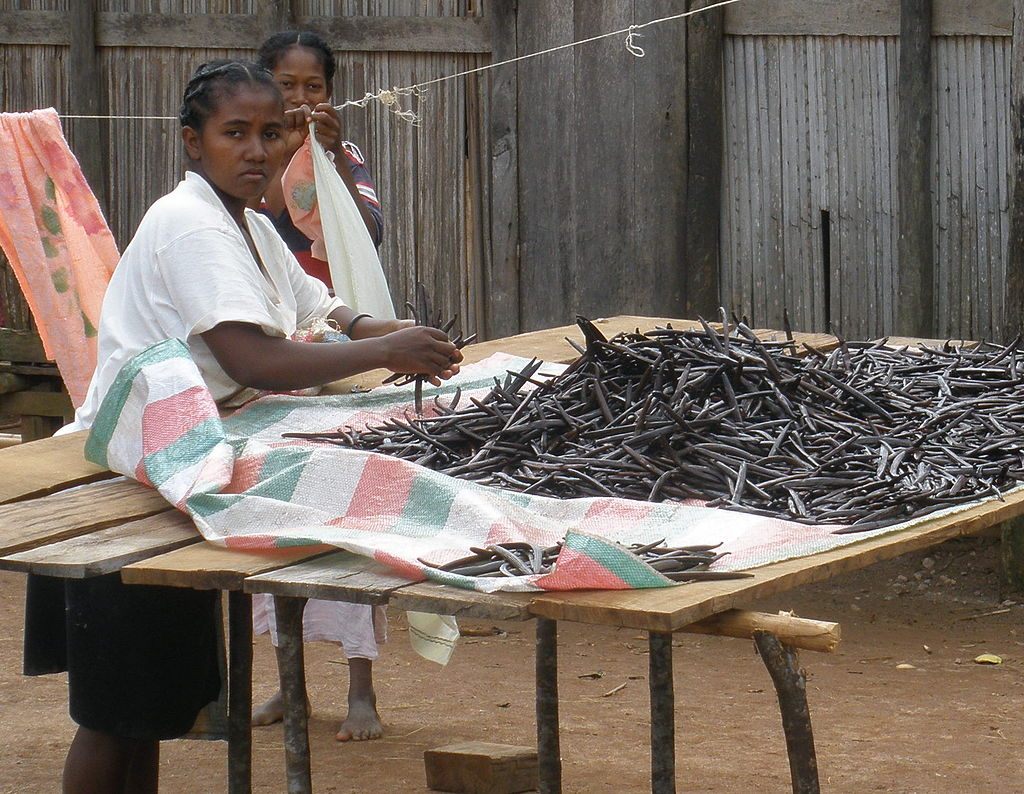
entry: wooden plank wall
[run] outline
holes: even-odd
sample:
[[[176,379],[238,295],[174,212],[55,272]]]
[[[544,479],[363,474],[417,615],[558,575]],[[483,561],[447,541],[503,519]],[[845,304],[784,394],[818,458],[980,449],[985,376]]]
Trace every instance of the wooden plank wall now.
[[[1011,42],[1010,37],[943,37],[933,42],[934,102],[934,219],[936,262],[937,329],[940,335],[967,338],[1001,339],[1009,221],[1010,103],[1009,98]]]
[[[895,41],[889,38],[803,37],[729,37],[726,42],[725,167],[723,206],[722,295],[729,308],[760,326],[779,327],[786,308],[795,327],[809,330],[830,327],[853,339],[891,324],[895,249],[895,107],[896,85],[887,66],[895,57]]]
[[[576,312],[594,317],[622,313],[665,315],[682,305],[686,162],[685,25],[676,23],[644,30],[640,44],[647,52],[641,60],[626,52],[623,38],[613,38],[518,64],[519,281],[520,326],[522,331],[570,322]],[[520,55],[685,10],[685,0],[635,0],[631,3],[569,0],[537,6],[520,2],[516,35]]]
[[[422,103],[423,124],[415,129],[396,123],[379,108],[345,113],[348,136],[363,146],[386,206],[387,230],[382,258],[399,305],[420,279],[429,285],[444,312],[459,312],[466,328],[503,334],[571,321],[574,314],[678,314],[686,302],[688,166],[701,152],[688,150],[688,88],[686,24],[672,23],[642,31],[646,58],[634,59],[617,37],[432,88]],[[869,337],[895,331],[897,314],[897,116],[899,3],[894,0],[782,0],[736,4],[725,14],[720,293],[723,304],[760,326],[777,326],[786,307],[796,327]],[[1006,273],[1010,0],[934,0],[933,78],[934,228],[937,333],[953,336],[998,338]],[[485,27],[411,37],[401,21],[415,15],[462,23],[500,3],[498,50],[506,57],[686,10],[688,0],[567,0],[557,3],[463,0],[292,0],[294,18],[334,16],[328,24],[339,42],[368,50],[340,51],[335,97],[356,97],[381,87],[414,83],[487,62],[490,37]],[[246,38],[268,22],[266,0],[101,0],[100,51],[112,112],[175,114],[186,75],[202,59],[251,54]],[[124,245],[150,202],[173,186],[182,171],[176,122],[129,121],[110,124],[110,215],[116,235]],[[70,0],[0,0],[0,12],[25,12],[29,44],[0,43],[0,107],[7,110],[68,104],[65,68],[68,34],[46,14],[69,9]],[[177,47],[173,30],[149,21],[141,34],[131,24],[134,14],[249,15],[224,32],[222,49]],[[0,262],[0,326],[29,326],[11,277]],[[75,122],[67,122],[69,139],[75,144]],[[416,52],[432,45],[445,52]]]
[[[761,326],[777,327],[787,306],[795,327],[807,330],[832,330],[854,339],[890,334],[896,330],[896,277],[898,218],[896,162],[898,51],[896,36],[755,36],[727,35],[725,57],[726,95],[724,104],[726,149],[722,225],[722,298],[731,309]],[[934,112],[932,125],[934,242],[936,261],[936,326],[938,335],[966,338],[999,338],[1003,302],[1007,232],[1009,127],[1008,109],[1010,38],[999,36],[942,36],[933,38]],[[825,263],[823,213],[827,211],[829,258]]]
[[[441,312],[460,315],[463,328],[474,330],[482,323],[481,280],[486,253],[481,225],[487,220],[480,208],[481,170],[486,148],[478,112],[483,89],[475,82],[457,79],[434,87],[423,97],[419,128],[398,121],[378,106],[344,111],[345,135],[363,148],[384,204],[386,231],[381,256],[397,307],[412,295],[416,280],[428,285]],[[409,85],[486,63],[487,37],[461,27],[434,40],[404,32],[400,20],[412,17],[450,18],[480,16],[480,0],[435,0],[429,3],[404,0],[292,0],[293,18],[300,22],[316,17],[348,45],[363,46],[358,34],[368,21],[385,23],[374,28],[373,50],[336,51],[339,69],[333,93],[338,101],[388,87]],[[145,37],[160,37],[156,45],[133,40],[132,20],[141,14],[237,15],[256,32],[267,19],[264,0],[99,0],[101,42],[115,40],[116,46],[100,46],[101,79],[105,79],[111,115],[176,115],[185,81],[199,63],[213,58],[253,56],[262,34],[256,36],[249,47],[182,46],[210,34],[161,28],[156,17],[146,24]],[[184,169],[177,121],[122,120],[110,122],[109,222],[121,247],[128,243],[148,205],[175,186]],[[67,46],[0,43],[0,109],[9,110],[69,106],[65,67]],[[0,326],[26,327],[27,313],[7,266],[0,264],[0,306],[11,306]],[[51,12],[67,10],[70,0],[0,0],[0,11]],[[68,119],[64,127],[74,150],[77,122]],[[45,28],[31,35],[61,39],[60,29]],[[211,28],[239,38],[212,16]],[[357,28],[345,27],[343,17],[360,17]],[[431,46],[457,48],[465,51],[431,52]],[[462,30],[472,34],[460,44]]]

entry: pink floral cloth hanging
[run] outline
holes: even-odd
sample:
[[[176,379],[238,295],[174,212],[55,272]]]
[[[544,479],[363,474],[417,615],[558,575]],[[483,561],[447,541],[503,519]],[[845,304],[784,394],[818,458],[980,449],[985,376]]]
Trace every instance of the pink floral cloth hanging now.
[[[0,113],[0,246],[8,257],[34,317],[47,356],[55,360],[76,408],[84,399],[96,363],[97,331],[102,298],[120,254],[96,199],[64,137],[56,110],[48,109],[22,113]]]

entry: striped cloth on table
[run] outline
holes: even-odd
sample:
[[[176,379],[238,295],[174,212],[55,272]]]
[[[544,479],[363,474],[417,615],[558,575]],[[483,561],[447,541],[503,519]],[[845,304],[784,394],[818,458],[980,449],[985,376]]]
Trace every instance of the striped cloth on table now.
[[[719,543],[729,555],[714,565],[717,570],[735,570],[818,552],[863,539],[866,535],[834,535],[830,526],[813,526],[704,507],[700,502],[652,503],[613,498],[557,499],[517,493],[449,477],[405,461],[383,455],[282,437],[284,433],[367,426],[411,410],[411,388],[381,388],[365,394],[310,397],[275,395],[258,399],[223,421],[183,343],[171,339],[142,352],[123,369],[104,402],[85,449],[88,459],[157,488],[171,503],[191,516],[206,540],[236,548],[266,548],[325,543],[378,560],[413,580],[427,579],[485,591],[651,588],[674,584],[616,544],[666,539],[672,545]],[[547,546],[566,539],[553,573],[533,576],[475,579],[439,571],[417,561],[422,558],[438,564],[467,555],[469,547],[517,540]],[[449,398],[456,387],[462,387],[464,398],[485,394],[495,378],[522,367],[526,360],[499,354],[467,368],[438,391]]]

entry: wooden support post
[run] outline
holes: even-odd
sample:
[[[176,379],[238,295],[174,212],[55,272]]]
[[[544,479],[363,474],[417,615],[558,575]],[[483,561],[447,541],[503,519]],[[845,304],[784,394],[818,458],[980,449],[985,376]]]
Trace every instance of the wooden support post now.
[[[30,415],[21,415],[19,432],[23,443],[50,437],[65,424],[62,417]]]
[[[1007,598],[1019,596],[1024,593],[1024,517],[1020,517],[1004,522],[1001,526],[1001,561],[1002,575],[1000,588],[1001,598]]]
[[[490,193],[489,212],[490,242],[489,271],[486,278],[485,327],[486,337],[490,339],[513,335],[520,332],[519,257],[518,104],[518,66],[506,66],[491,72],[489,97]],[[517,53],[517,0],[492,0],[488,7],[492,36],[492,61],[496,62],[515,57]]]
[[[779,702],[785,734],[794,794],[819,794],[820,789],[810,716],[806,696],[806,675],[799,665],[798,656],[794,650],[785,646],[772,633],[759,631],[754,634],[755,645],[773,681]]]
[[[1006,269],[1006,290],[1001,328],[1003,340],[1008,343],[1019,334],[1024,333],[1024,0],[1012,0],[1012,42],[1010,100],[1010,118],[1011,128],[1009,229]],[[1017,595],[1024,592],[1024,519],[1014,519],[1003,524],[1001,528],[1002,585],[1001,590],[1004,596]]]
[[[229,669],[228,682],[229,692],[228,715],[228,794],[250,794],[252,790],[252,664],[253,652],[252,629],[252,595],[238,591],[231,591],[228,596],[229,638]]]
[[[274,603],[279,642],[276,650],[284,711],[284,739],[286,762],[287,794],[312,794],[312,790],[303,646],[303,613],[306,602],[305,598],[274,596]]]
[[[71,37],[67,68],[69,87],[69,113],[81,115],[103,115],[109,113],[105,76],[101,74],[96,32],[98,15],[99,0],[78,0],[69,7]],[[109,215],[108,188],[109,122],[101,119],[80,119],[71,121],[71,136],[74,151],[89,184],[104,214]]]
[[[651,794],[675,794],[675,760],[674,689],[672,655],[673,633],[649,632],[649,681],[651,724]]]
[[[186,738],[192,739],[229,741],[229,764],[228,775],[230,788],[231,770],[231,746],[229,704],[229,694],[230,684],[229,667],[226,657],[227,642],[224,631],[223,604],[221,597],[214,602],[218,670],[221,685],[217,700],[209,703],[201,709]],[[232,790],[229,794],[237,794]]]
[[[294,0],[260,0],[259,7],[259,13],[263,22],[264,37],[274,33],[295,28],[296,24],[296,18],[294,6]]]
[[[899,304],[896,331],[904,335],[930,338],[936,336],[931,157],[931,140],[933,103],[931,52],[932,0],[900,0],[898,158],[898,192],[899,214],[898,263]],[[892,329],[875,329],[887,333]]]
[[[1008,342],[1024,330],[1024,0],[1013,0],[1012,43],[1010,97],[1010,116],[1012,147],[1010,154],[1010,173],[1009,236],[1007,248],[1006,279],[1006,291],[1001,329],[1004,341]]]
[[[682,265],[685,269],[683,317],[714,316],[720,301],[720,236],[722,159],[724,148],[722,119],[724,10],[718,9],[688,18],[686,75],[687,91],[687,154],[685,217],[685,256]],[[693,9],[711,5],[710,0],[689,0],[688,7]]]
[[[557,621],[538,617],[536,629],[536,707],[539,787],[540,794],[561,794],[561,767],[559,733],[557,637]]]

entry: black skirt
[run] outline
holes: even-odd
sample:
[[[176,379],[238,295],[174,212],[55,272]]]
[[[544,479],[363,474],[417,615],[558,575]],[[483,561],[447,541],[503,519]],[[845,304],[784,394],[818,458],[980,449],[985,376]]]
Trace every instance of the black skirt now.
[[[124,738],[154,740],[175,738],[188,732],[201,708],[218,697],[221,686],[217,655],[215,591],[123,584],[118,573],[89,579],[63,581],[65,638],[55,626],[55,580],[30,581],[27,603],[25,659],[27,674],[58,671],[65,660],[69,678],[69,709],[72,719],[83,727]]]

